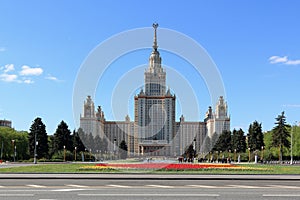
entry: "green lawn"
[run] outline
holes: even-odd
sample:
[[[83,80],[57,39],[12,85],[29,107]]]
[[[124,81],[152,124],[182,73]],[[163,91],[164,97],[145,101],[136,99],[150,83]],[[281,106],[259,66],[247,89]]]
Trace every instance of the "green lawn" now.
[[[247,167],[244,169],[231,169],[233,168],[225,169],[206,169],[190,170],[178,171],[172,170],[174,171],[158,170],[140,170],[132,169],[122,170],[100,169],[102,170],[84,169],[80,169],[81,167],[88,166],[95,166],[95,163],[90,164],[74,163],[67,163],[63,164],[41,164],[25,166],[5,168],[0,168],[0,173],[165,173],[170,174],[174,173],[179,174],[177,173],[186,174],[219,174],[300,174],[300,166],[292,165],[294,166],[284,165],[267,165],[243,164],[239,166]]]

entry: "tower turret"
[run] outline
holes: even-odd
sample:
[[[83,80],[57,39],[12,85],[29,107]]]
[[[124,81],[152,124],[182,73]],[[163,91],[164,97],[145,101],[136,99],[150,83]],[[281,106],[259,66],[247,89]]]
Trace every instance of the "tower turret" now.
[[[157,30],[158,24],[154,22],[153,26],[154,30],[154,35],[153,48],[151,54],[149,58],[149,66],[145,73],[145,94],[148,96],[164,96],[165,94],[166,86],[165,88],[166,80],[166,74],[161,65],[161,59],[158,49],[157,51],[158,46],[157,41]]]

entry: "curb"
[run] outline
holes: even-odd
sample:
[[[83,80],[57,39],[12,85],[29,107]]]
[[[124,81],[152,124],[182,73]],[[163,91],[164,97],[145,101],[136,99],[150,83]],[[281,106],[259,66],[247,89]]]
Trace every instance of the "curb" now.
[[[265,181],[269,180],[288,181],[300,181],[300,175],[208,175],[186,174],[181,175],[165,174],[108,174],[110,173],[102,174],[96,174],[90,173],[86,174],[80,173],[66,173],[54,174],[50,173],[46,174],[32,173],[16,173],[10,174],[4,173],[6,174],[0,174],[0,180],[7,179],[97,179],[110,180],[108,179],[115,180],[213,180],[211,181],[218,180],[252,180]]]

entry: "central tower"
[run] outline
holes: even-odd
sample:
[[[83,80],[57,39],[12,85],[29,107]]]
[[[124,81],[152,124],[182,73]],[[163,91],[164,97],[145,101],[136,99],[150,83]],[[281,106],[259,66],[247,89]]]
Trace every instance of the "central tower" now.
[[[158,48],[157,43],[157,30],[158,24],[153,24],[154,32],[154,36],[153,49],[149,59],[149,66],[146,72],[145,73],[145,94],[148,96],[161,96],[165,95],[166,87],[165,88],[166,82],[166,74],[162,67],[161,66],[161,58],[158,50],[156,49]]]
[[[152,156],[163,156],[170,155],[171,150],[170,145],[175,132],[175,95],[171,95],[170,89],[166,90],[166,73],[162,67],[160,54],[158,50],[157,39],[157,32],[158,24],[153,24],[154,34],[153,48],[149,60],[149,65],[144,74],[145,82],[144,87],[139,94],[135,96],[135,123],[134,148],[135,154],[141,155],[148,154]]]

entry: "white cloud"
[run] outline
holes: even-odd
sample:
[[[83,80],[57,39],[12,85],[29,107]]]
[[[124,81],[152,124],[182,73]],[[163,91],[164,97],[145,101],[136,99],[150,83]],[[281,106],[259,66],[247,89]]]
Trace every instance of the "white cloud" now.
[[[2,52],[6,51],[6,48],[4,47],[0,47],[0,52]]]
[[[286,104],[284,105],[283,106],[283,107],[287,107],[296,108],[300,108],[300,104]]]
[[[39,67],[35,68],[32,68],[28,66],[24,65],[23,67],[22,65],[22,71],[21,69],[20,75],[25,76],[38,76],[42,74],[43,73],[43,69]]]
[[[15,69],[13,64],[8,64],[3,67],[3,71],[6,73],[10,71],[14,71]]]
[[[27,79],[23,81],[25,82],[23,83],[30,84],[34,83],[35,82],[29,79]]]
[[[18,77],[17,75],[13,74],[0,74],[0,80],[6,82],[16,82]]]
[[[270,63],[273,64],[280,63],[284,63],[288,61],[287,56],[282,57],[278,56],[271,56],[269,59]]]
[[[299,65],[300,64],[300,60],[289,60],[284,64],[289,65]]]
[[[300,59],[296,60],[289,60],[287,56],[279,57],[281,56],[272,56],[269,58],[269,62],[272,64],[276,64],[281,63],[287,65],[299,65],[300,63]]]
[[[56,77],[49,74],[48,75],[48,76],[44,78],[52,81],[60,82],[62,80],[60,80]]]

